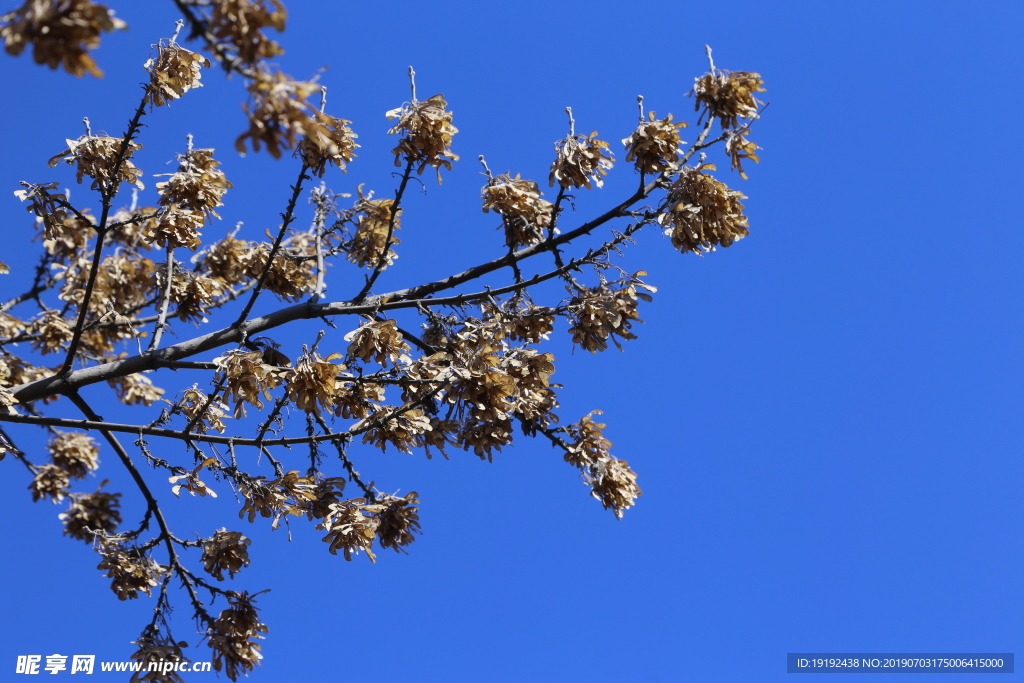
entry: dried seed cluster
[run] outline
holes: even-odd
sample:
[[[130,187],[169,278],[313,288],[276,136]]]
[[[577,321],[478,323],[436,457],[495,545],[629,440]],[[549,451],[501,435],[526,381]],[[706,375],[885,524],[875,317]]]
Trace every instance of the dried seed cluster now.
[[[642,173],[657,174],[674,168],[680,157],[680,149],[683,144],[679,131],[689,125],[685,122],[673,123],[673,114],[668,114],[665,119],[657,120],[655,112],[651,111],[648,114],[648,121],[641,121],[638,127],[631,136],[621,140],[628,151],[626,161],[633,161],[636,169]]]
[[[207,630],[206,637],[213,654],[213,668],[218,672],[223,669],[230,680],[235,681],[239,675],[252,671],[262,658],[257,640],[263,639],[269,630],[267,626],[260,621],[258,609],[255,605],[255,596],[250,596],[247,592],[237,593],[229,590],[227,594],[230,602],[229,607],[221,612],[219,616]]]
[[[483,189],[483,212],[495,211],[503,217],[507,247],[514,248],[536,244],[544,240],[546,236],[545,232],[551,225],[553,205],[542,198],[537,182],[521,179],[518,173],[514,179],[507,173],[492,179]]]
[[[583,474],[585,483],[592,487],[591,495],[602,503],[605,509],[611,509],[617,518],[622,518],[623,512],[634,504],[636,498],[642,494],[636,483],[636,475],[625,461],[614,458],[610,452],[611,442],[604,438],[602,431],[607,425],[594,422],[590,417],[603,411],[594,411],[567,428],[574,441],[566,451],[565,460],[580,469]]]
[[[61,161],[76,167],[76,180],[80,184],[84,175],[94,179],[90,189],[111,195],[115,194],[118,186],[122,182],[127,182],[141,190],[145,187],[140,178],[143,172],[132,164],[131,158],[135,152],[142,148],[141,144],[129,141],[121,157],[122,139],[101,135],[86,135],[74,140],[66,139],[68,148],[53,157],[47,162],[51,168]],[[119,155],[122,159],[114,177]]]
[[[204,542],[202,560],[206,571],[220,581],[224,579],[223,572],[227,571],[231,579],[244,567],[249,565],[248,547],[252,542],[239,532],[229,531],[222,528]]]
[[[551,167],[549,178],[549,186],[553,186],[556,180],[563,189],[585,187],[590,190],[594,186],[603,187],[603,178],[613,165],[614,160],[607,142],[597,139],[597,131],[593,131],[589,136],[579,135],[571,135],[555,143],[556,158]]]
[[[665,227],[665,234],[670,235],[674,248],[699,254],[713,250],[718,246],[727,247],[749,234],[747,217],[743,213],[744,206],[739,200],[746,198],[743,194],[728,187],[703,171],[716,169],[713,164],[703,164],[697,168],[688,167],[683,169],[677,179],[671,186],[658,218],[659,223]]]
[[[68,73],[80,77],[87,72],[96,77],[104,75],[88,52],[99,46],[101,33],[127,29],[127,24],[114,16],[114,12],[104,5],[85,0],[28,0],[18,9],[0,17],[0,36],[9,55],[19,55],[28,44],[33,46],[33,60],[38,64],[46,64],[52,69],[62,66]]]
[[[637,311],[639,300],[651,302],[652,298],[647,292],[655,292],[656,288],[642,282],[637,278],[646,274],[642,270],[617,289],[607,283],[591,289],[579,289],[569,304],[570,318],[573,324],[569,330],[574,342],[592,353],[607,350],[609,339],[622,351],[618,338],[635,340],[636,336],[631,330],[633,322],[642,322]]]
[[[153,106],[158,107],[180,98],[190,89],[202,87],[201,78],[201,67],[211,67],[210,61],[201,54],[183,48],[172,42],[168,44],[161,42],[158,46],[158,55],[146,62],[144,66],[150,74],[151,80],[148,95],[148,102]]]
[[[451,171],[453,161],[457,161],[460,157],[451,151],[450,147],[453,137],[459,130],[452,125],[452,112],[447,111],[447,103],[441,93],[422,101],[414,101],[386,113],[387,119],[399,119],[387,134],[402,134],[402,138],[392,152],[396,156],[395,165],[400,167],[403,161],[414,164],[419,163],[417,173],[421,173],[428,166],[436,167],[438,182],[441,181],[440,170],[441,166]]]
[[[88,494],[71,494],[71,503],[68,510],[58,516],[64,525],[64,534],[91,544],[97,537],[109,536],[114,533],[122,520],[120,512],[120,493],[109,493],[99,490]]]

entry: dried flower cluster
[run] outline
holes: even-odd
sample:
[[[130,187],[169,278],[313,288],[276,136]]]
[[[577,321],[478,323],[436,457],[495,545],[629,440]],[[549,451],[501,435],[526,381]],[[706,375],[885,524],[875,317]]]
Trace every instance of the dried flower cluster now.
[[[431,166],[437,169],[438,182],[441,181],[440,171],[441,165],[451,171],[453,161],[457,161],[460,157],[451,151],[450,146],[453,137],[459,130],[452,125],[452,112],[446,110],[448,104],[441,93],[422,101],[414,101],[386,113],[387,119],[398,119],[397,123],[389,130],[388,134],[402,134],[402,138],[392,152],[396,156],[395,165],[401,166],[403,160],[410,164],[420,163],[416,173],[422,173],[425,167]]]
[[[162,662],[190,662],[189,658],[185,657],[182,649],[188,646],[186,642],[176,642],[169,638],[159,637],[155,629],[147,627],[140,639],[131,643],[139,646],[138,650],[131,655],[131,659],[140,662],[140,669],[131,676],[130,683],[184,683],[184,679],[176,672],[172,670],[163,671]],[[149,667],[151,663],[161,663],[161,665],[150,672]]]
[[[157,46],[158,52],[157,57],[149,59],[144,66],[150,74],[151,82],[147,95],[149,103],[156,107],[163,106],[171,101],[181,98],[188,90],[201,87],[201,67],[211,67],[210,61],[200,54],[181,47],[173,42],[167,44],[161,43]]]
[[[181,321],[207,322],[208,308],[216,303],[226,292],[224,281],[179,267],[175,264],[169,290],[170,301],[176,305],[175,314]],[[165,267],[155,272],[154,281],[157,290],[163,292],[167,288]]]
[[[306,258],[315,249],[314,245],[295,241],[296,246],[278,250],[268,268],[267,264],[271,250],[271,244],[247,241],[228,236],[194,257],[200,270],[223,282],[225,286],[240,284],[248,280],[257,281],[267,269],[263,288],[285,299],[294,299],[311,290],[315,280],[312,260]]]
[[[149,302],[152,291],[156,264],[151,260],[130,249],[114,251],[103,259],[94,284],[94,296],[89,303],[90,312],[102,317],[109,312],[120,313],[136,310]],[[82,305],[89,274],[89,261],[84,258],[54,269],[61,274],[62,283],[59,298],[78,307]],[[127,327],[103,327],[90,330],[98,336],[96,342],[106,339],[104,352],[112,350],[110,343],[133,336]],[[48,322],[60,326],[54,319]]]
[[[413,408],[397,410],[386,406],[374,406],[369,409],[366,417],[352,427],[353,431],[357,433],[364,430],[362,442],[376,446],[385,451],[388,443],[405,453],[412,453],[413,449],[424,445],[423,435],[432,430],[431,420],[420,410]]]
[[[379,539],[380,546],[398,551],[415,540],[414,534],[420,529],[418,513],[418,493],[412,492],[401,498],[385,495],[368,502],[366,498],[358,498],[330,505],[322,523],[316,528],[328,532],[323,541],[330,544],[329,549],[332,554],[342,551],[346,560],[351,560],[354,554],[365,552],[370,560],[375,562],[376,556],[372,550],[373,542]]]
[[[31,328],[35,336],[32,342],[34,348],[44,354],[61,352],[65,345],[73,338],[73,330],[57,310],[51,309],[44,312],[32,322]]]
[[[132,163],[131,158],[135,152],[142,148],[141,144],[133,142],[125,143],[122,139],[101,135],[86,135],[74,140],[66,139],[67,148],[49,160],[48,165],[54,167],[61,161],[76,167],[76,182],[81,183],[84,175],[94,179],[91,189],[113,196],[121,182],[126,182],[142,190],[145,186],[139,179],[143,173]]]
[[[697,168],[687,167],[681,171],[677,180],[671,185],[658,221],[665,227],[665,234],[670,235],[673,246],[681,251],[688,251],[698,254],[713,250],[718,246],[727,247],[749,234],[747,217],[743,214],[744,206],[739,200],[746,198],[743,194],[728,187],[703,171],[716,169],[713,164],[703,164]]]
[[[216,0],[210,20],[210,33],[216,42],[214,45],[230,49],[240,61],[248,65],[254,65],[263,60],[272,58],[285,52],[277,42],[268,38],[262,31],[268,27],[282,33],[285,29],[287,13],[283,4],[278,0]]]
[[[653,292],[657,289],[636,279],[646,274],[641,270],[627,283],[616,289],[605,283],[595,288],[579,290],[570,303],[569,308],[573,324],[570,330],[574,342],[592,353],[607,350],[609,338],[622,351],[618,338],[635,340],[636,336],[631,330],[633,322],[642,322],[636,309],[640,300],[651,301],[652,297],[646,291]]]
[[[211,400],[196,384],[184,391],[181,400],[177,405],[196,433],[202,434],[207,432],[211,428],[223,433],[227,427],[222,420],[231,416],[227,414],[228,408],[224,403],[218,400]],[[197,419],[202,409],[202,417]]]
[[[315,131],[315,137],[305,137],[299,143],[297,151],[303,161],[316,176],[323,177],[328,164],[333,164],[343,172],[347,172],[346,165],[352,161],[355,156],[354,151],[359,145],[354,141],[358,137],[350,127],[351,121],[326,115],[322,113],[317,113],[317,119],[320,125]]]
[[[216,499],[217,495],[213,490],[209,489],[205,483],[200,480],[198,476],[200,471],[205,467],[216,462],[216,458],[208,458],[190,471],[181,470],[181,468],[174,468],[181,473],[168,477],[168,483],[174,484],[171,489],[174,496],[179,496],[182,489],[187,490],[190,494],[194,496],[198,494],[201,497],[210,496]]]
[[[99,490],[88,494],[71,494],[71,503],[67,511],[60,514],[59,518],[64,524],[64,535],[89,543],[93,542],[96,538],[113,534],[122,520],[120,512],[120,493],[110,493]]]
[[[507,173],[492,179],[483,189],[483,212],[495,211],[503,217],[507,247],[514,248],[536,244],[546,239],[545,230],[551,226],[553,205],[542,198],[537,182],[521,179],[518,173],[514,179]]]
[[[251,596],[247,593],[228,592],[230,606],[222,612],[208,630],[206,636],[213,653],[213,668],[218,672],[223,669],[230,680],[235,681],[239,675],[252,671],[262,658],[260,645],[255,641],[264,638],[269,628],[259,620],[258,609],[255,605],[255,596]]]
[[[393,233],[400,229],[400,212],[393,217],[394,199],[377,199],[363,198],[360,185],[360,200],[357,204],[356,229],[351,239],[344,243],[343,247],[348,260],[360,267],[378,268],[391,265],[398,256],[391,247],[401,242]]]
[[[594,422],[590,417],[603,411],[594,411],[567,428],[574,441],[566,450],[565,460],[582,471],[585,483],[592,487],[592,496],[600,501],[605,509],[611,509],[616,516],[621,519],[625,510],[632,506],[642,492],[636,483],[636,474],[631,470],[626,462],[615,458],[610,453],[611,442],[604,438],[602,431],[607,425]]]
[[[80,243],[76,238],[80,234],[81,226],[74,222],[68,224],[69,213],[64,207],[67,200],[64,194],[49,194],[60,185],[57,182],[35,185],[22,181],[21,184],[30,189],[14,191],[14,195],[22,201],[30,200],[30,204],[25,210],[35,214],[44,227],[44,236],[45,240],[59,241],[66,238],[71,240],[70,246],[74,248],[85,242],[83,238]]]
[[[224,579],[223,572],[227,571],[231,578],[244,567],[249,565],[248,547],[252,542],[239,532],[229,531],[222,528],[204,542],[202,560],[206,571],[220,581]]]
[[[235,349],[213,360],[227,378],[226,396],[236,401],[234,417],[238,418],[246,415],[244,404],[248,403],[260,410],[264,409],[260,395],[270,401],[270,391],[282,381],[275,366],[264,363],[262,353],[258,351],[246,351]]]
[[[685,122],[673,123],[673,117],[671,113],[661,120],[656,119],[656,113],[651,110],[648,114],[648,121],[641,121],[638,127],[631,136],[621,140],[628,151],[626,161],[633,161],[635,167],[639,172],[652,174],[674,169],[680,157],[680,149],[683,144],[679,131],[689,125]]]
[[[342,354],[334,353],[323,359],[316,352],[311,352],[304,348],[304,353],[296,361],[294,370],[287,376],[287,392],[289,399],[301,410],[319,415],[322,409],[332,410],[338,397],[337,377],[346,367],[342,364],[335,364],[330,361],[342,358]]]
[[[603,187],[603,178],[613,165],[614,160],[607,142],[597,139],[597,131],[593,131],[589,136],[579,135],[571,135],[555,143],[556,158],[551,167],[549,178],[549,186],[553,186],[556,180],[563,189],[585,187],[590,190],[594,186]]]
[[[411,349],[398,329],[396,320],[392,319],[368,322],[344,336],[344,340],[351,342],[348,348],[348,354],[365,362],[372,361],[381,365],[385,365],[399,361],[408,362],[407,354]]]
[[[159,204],[166,208],[157,223],[144,225],[143,234],[148,243],[166,247],[186,247],[194,252],[201,242],[199,230],[211,216],[220,218],[215,209],[222,205],[222,197],[232,185],[219,169],[219,163],[212,157],[214,149],[191,149],[179,158],[179,168],[169,179],[156,185],[160,197]]]
[[[160,400],[165,392],[162,388],[154,386],[152,381],[146,375],[136,374],[107,380],[109,384],[113,387],[119,400],[126,405],[140,405],[149,406]]]
[[[85,0],[26,0],[20,8],[0,17],[0,36],[8,54],[19,55],[28,44],[33,46],[33,60],[38,64],[46,64],[52,69],[62,66],[68,73],[80,77],[87,72],[97,78],[104,75],[87,51],[99,46],[101,33],[124,29],[128,26],[104,5]]]
[[[274,158],[280,158],[282,151],[291,149],[304,137],[316,140],[321,136],[320,124],[314,116],[315,109],[307,99],[321,89],[313,82],[297,81],[282,73],[262,69],[257,72],[257,77],[247,86],[253,105],[247,104],[243,106],[249,121],[249,129],[236,139],[236,148],[243,156],[246,151],[245,145],[247,140],[251,143],[253,150],[258,152],[264,144]]]
[[[167,568],[160,565],[138,548],[122,545],[116,538],[100,541],[96,550],[104,558],[96,568],[107,571],[107,577],[112,579],[111,588],[121,601],[138,598],[140,592],[150,595],[152,588],[158,585]]]
[[[70,481],[70,477],[67,471],[55,464],[44,464],[38,468],[29,487],[34,503],[43,498],[49,498],[51,502],[55,503],[59,502],[70,493],[68,489]]]
[[[306,513],[311,509],[311,505],[317,501],[318,487],[311,477],[301,477],[297,471],[291,471],[279,478],[267,481],[262,477],[247,480],[241,483],[239,490],[246,501],[239,513],[240,518],[247,518],[250,523],[254,521],[257,514],[265,518],[273,518],[272,527],[276,529],[284,515],[298,516]]]
[[[732,170],[738,171],[742,179],[747,179],[748,177],[742,166],[742,160],[749,159],[758,164],[760,160],[755,151],[760,148],[752,141],[745,137],[749,131],[746,127],[739,130],[731,132],[726,140],[725,147],[725,151],[730,157]]]
[[[759,74],[750,72],[733,72],[717,69],[712,73],[708,73],[697,79],[691,94],[696,98],[695,111],[705,108],[701,115],[707,114],[718,118],[723,129],[737,127],[739,118],[752,119],[757,115],[758,107],[763,103],[755,97],[754,93],[765,92],[764,84]]]
[[[93,438],[83,433],[57,431],[54,438],[47,445],[53,464],[59,467],[70,476],[78,479],[82,479],[99,467],[99,449]]]

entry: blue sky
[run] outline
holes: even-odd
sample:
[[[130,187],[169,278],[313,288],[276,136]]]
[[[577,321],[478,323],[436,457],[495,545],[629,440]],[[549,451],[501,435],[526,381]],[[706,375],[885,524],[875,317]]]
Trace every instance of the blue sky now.
[[[448,461],[366,449],[352,451],[358,467],[384,490],[419,491],[424,533],[405,556],[381,552],[377,564],[331,556],[310,525],[293,524],[292,535],[241,521],[223,482],[218,500],[161,498],[172,526],[183,536],[229,527],[252,537],[252,564],[233,581],[240,590],[274,589],[259,599],[270,632],[257,682],[379,675],[417,680],[771,681],[784,679],[786,652],[1024,652],[1022,552],[1021,323],[1020,135],[1021,3],[573,3],[324,3],[293,0],[280,68],[300,78],[324,71],[329,113],[351,119],[362,146],[347,175],[328,173],[329,188],[351,193],[360,182],[384,197],[395,188],[385,112],[409,98],[405,67],[415,65],[420,97],[445,93],[460,131],[452,148],[463,157],[439,188],[429,173],[407,202],[399,261],[381,279],[380,289],[402,288],[490,258],[502,246],[495,219],[479,210],[479,153],[495,172],[513,171],[545,183],[553,141],[566,134],[564,106],[572,106],[578,126],[618,145],[635,124],[637,94],[656,112],[695,121],[688,89],[706,67],[703,45],[712,45],[717,67],[761,72],[771,106],[749,136],[764,149],[747,182],[724,170],[717,177],[748,195],[751,237],[703,258],[680,254],[656,231],[642,234],[619,262],[660,288],[625,352],[574,353],[563,331],[553,343],[565,423],[602,408],[613,452],[637,470],[644,495],[620,522],[591,498],[575,473],[546,443],[521,439],[489,464],[461,452]],[[127,659],[155,601],[118,602],[85,545],[60,536],[59,507],[30,501],[26,471],[8,457],[0,483],[9,521],[0,529],[5,593],[0,667],[13,667],[16,654],[94,653],[101,659]],[[172,32],[175,15],[171,2],[114,4],[132,30],[106,38],[96,56],[107,77],[77,80],[4,55],[0,86],[7,94],[0,185],[74,179],[70,171],[45,166],[89,116],[94,129],[120,134],[136,105],[150,44]],[[277,225],[297,163],[232,151],[243,126],[241,82],[209,71],[202,89],[147,117],[138,164],[152,185],[192,132],[198,147],[215,147],[232,183],[214,235],[241,220],[250,239]],[[17,292],[35,258],[30,219],[10,193],[0,196],[9,244],[0,259],[14,267],[3,298]],[[581,222],[630,193],[636,181],[622,154],[604,189],[581,194],[572,223]],[[126,493],[126,524],[142,514],[112,453],[98,474]],[[185,596],[176,592],[175,636],[197,644]],[[351,297],[360,276],[339,266],[327,296]],[[311,324],[271,335],[294,353],[318,328]],[[153,378],[172,392],[196,380],[169,374]],[[15,429],[23,449],[43,448],[30,430]],[[72,185],[72,198],[86,202],[87,187]],[[342,348],[342,328],[324,341]]]

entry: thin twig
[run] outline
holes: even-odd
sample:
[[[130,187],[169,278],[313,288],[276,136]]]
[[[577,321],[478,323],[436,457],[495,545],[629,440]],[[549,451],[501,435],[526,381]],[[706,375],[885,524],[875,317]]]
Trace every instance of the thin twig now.
[[[167,259],[165,276],[166,280],[166,284],[163,293],[158,317],[151,341],[147,349],[148,352],[160,347],[158,346],[166,326],[166,320],[170,302],[173,282],[174,268],[174,248],[169,242],[166,248],[166,259]]]

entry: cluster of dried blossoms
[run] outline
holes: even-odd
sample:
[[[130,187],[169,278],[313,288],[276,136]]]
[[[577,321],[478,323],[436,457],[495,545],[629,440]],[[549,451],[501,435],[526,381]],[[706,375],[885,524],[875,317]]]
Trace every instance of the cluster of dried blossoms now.
[[[179,47],[173,40],[167,44],[159,43],[157,57],[149,59],[144,66],[149,71],[151,79],[147,100],[153,106],[158,107],[180,98],[191,89],[201,87],[201,67],[211,67],[211,62],[201,54]]]
[[[219,0],[213,3],[212,11],[209,21],[209,47],[219,53],[225,49],[230,50],[238,60],[247,65],[255,65],[285,52],[278,43],[265,35],[262,30],[270,28],[282,33],[285,29],[287,12],[280,0]]]
[[[263,277],[263,288],[284,299],[295,299],[305,293],[311,292],[315,282],[313,252],[315,247],[299,235],[295,236],[271,258],[271,244],[242,240],[229,236],[214,244],[193,258],[197,265],[197,273],[207,275],[221,282],[226,287],[256,282]],[[207,303],[220,303],[212,300]]]
[[[179,157],[179,168],[169,179],[156,185],[160,198],[158,204],[165,208],[155,226],[148,222],[142,233],[148,243],[166,247],[186,247],[194,252],[201,243],[199,230],[210,217],[219,217],[215,209],[223,204],[222,199],[231,185],[219,168],[219,163],[213,157],[214,149],[191,149]]]
[[[112,579],[111,587],[120,600],[137,599],[140,592],[150,595],[153,587],[157,586],[168,568],[158,564],[142,550],[132,546],[127,546],[116,539],[106,539],[99,542],[98,551],[103,559],[97,568],[103,570],[107,570],[106,576]]]
[[[758,73],[746,72],[733,72],[713,69],[710,73],[698,78],[691,93],[695,98],[695,110],[703,109],[701,116],[707,115],[719,119],[723,130],[728,130],[725,151],[730,157],[733,170],[737,170],[744,180],[747,176],[742,166],[742,160],[747,159],[758,162],[757,145],[745,137],[749,132],[749,123],[739,125],[739,119],[754,120],[759,114],[759,108],[764,103],[756,98],[755,93],[766,92],[763,81]]]
[[[741,160],[757,160],[756,145],[746,139],[764,85],[756,74],[715,70],[698,80],[693,92],[709,120],[694,146],[684,151],[683,122],[649,112],[622,145],[642,180],[638,198],[556,239],[555,214],[574,189],[600,187],[614,161],[608,142],[573,131],[557,143],[548,183],[559,185],[557,210],[534,182],[508,173],[492,178],[482,190],[483,211],[501,215],[508,254],[445,280],[380,296],[369,295],[377,276],[396,259],[403,193],[413,171],[452,169],[453,116],[442,94],[389,111],[396,166],[407,166],[394,197],[376,199],[360,185],[357,198],[347,210],[324,203],[308,231],[290,228],[302,182],[335,166],[345,172],[358,146],[349,120],[330,116],[309,102],[320,86],[271,70],[265,60],[282,51],[263,31],[284,28],[285,12],[279,0],[218,0],[185,4],[201,16],[192,33],[205,37],[221,64],[248,79],[247,130],[235,142],[239,151],[267,149],[274,158],[292,150],[303,165],[279,234],[265,242],[237,238],[238,231],[203,244],[230,185],[210,149],[189,149],[178,158],[178,170],[156,185],[156,206],[116,210],[111,201],[125,183],[144,190],[136,160],[138,120],[147,110],[169,104],[197,87],[209,59],[168,41],[149,62],[145,98],[125,138],[86,133],[49,162],[66,162],[100,194],[102,211],[77,210],[56,183],[28,185],[17,193],[37,219],[45,252],[35,291],[0,309],[0,419],[21,408],[33,415],[58,395],[26,396],[24,385],[84,366],[95,368],[125,406],[168,405],[149,428],[162,428],[177,418],[197,457],[190,463],[167,462],[150,454],[141,432],[137,443],[150,464],[171,471],[166,484],[175,495],[217,496],[200,476],[231,488],[241,499],[240,519],[268,518],[273,529],[295,517],[315,521],[331,553],[375,559],[375,547],[403,551],[419,533],[419,494],[386,495],[361,479],[347,453],[353,442],[404,452],[461,449],[487,461],[512,442],[517,429],[527,436],[543,435],[560,447],[602,505],[620,518],[640,494],[634,471],[614,456],[594,413],[560,428],[554,354],[537,347],[563,327],[576,345],[594,354],[636,337],[639,302],[652,300],[642,271],[609,281],[610,257],[642,225],[660,224],[677,249],[701,254],[747,235],[741,195],[710,175],[712,164],[685,165],[705,144],[712,120],[719,120],[731,165],[745,178]],[[217,581],[231,579],[249,564],[249,538],[225,528],[197,541],[181,542],[164,529],[147,542],[138,538],[146,528],[121,532],[120,493],[72,493],[72,483],[99,467],[97,444],[82,434],[54,432],[47,463],[31,466],[33,500],[70,501],[61,518],[66,536],[94,544],[116,594],[124,601],[170,583],[168,572],[231,603],[216,619],[199,607],[217,668],[233,680],[259,663],[259,641],[267,631],[249,594],[223,590],[183,568],[174,546],[202,548],[201,566]],[[55,3],[31,2],[0,20],[0,37],[68,60],[68,71],[95,69],[87,54],[111,15],[94,3],[65,0]],[[302,308],[312,317],[358,314],[365,320],[320,353],[321,338],[291,361],[266,338],[249,339],[249,324]],[[176,361],[215,347],[212,334],[174,344],[175,356],[159,343],[169,318],[202,324],[241,294],[250,297],[244,316],[222,335],[241,342],[206,362]],[[548,307],[534,304],[517,262],[547,252],[556,264],[541,280],[564,279],[569,297]],[[320,304],[330,259],[372,269],[363,292],[350,301]],[[561,250],[614,216],[628,216],[638,221],[584,256],[563,262]],[[154,384],[163,367],[212,372],[212,387],[192,386],[173,396]],[[152,624],[138,641],[140,662],[181,656],[183,646]],[[509,265],[515,269],[516,281],[499,292],[465,293],[459,286]],[[256,319],[248,312],[264,290],[290,300],[316,293],[309,303]],[[67,355],[63,369],[38,367],[11,352],[16,342],[28,342],[38,356]],[[325,445],[335,446],[342,468],[360,492],[345,497],[346,477],[328,477],[321,469]],[[268,412],[252,440],[238,426],[232,437],[219,437],[251,407]],[[292,453],[276,461],[278,443],[309,446],[309,468],[290,469]],[[272,476],[250,474],[251,458],[236,453],[236,438],[273,465]],[[59,48],[33,37],[37,27],[56,21],[66,37]],[[154,374],[103,372],[133,358],[136,347]],[[292,414],[305,418],[305,437],[280,436]],[[418,337],[401,328],[414,310],[427,319]],[[18,318],[7,310],[27,301],[40,304],[36,317]],[[656,190],[667,190],[657,208],[636,206]],[[209,457],[199,446],[215,438],[228,447]],[[27,460],[0,432],[0,451]],[[169,566],[160,566],[150,554],[164,544]],[[188,262],[175,257],[177,248],[196,252]],[[162,263],[151,258],[157,248],[167,253]],[[55,306],[42,300],[46,291],[55,293]],[[150,355],[142,351],[143,339],[152,340]],[[152,514],[156,498],[144,490]]]
[[[228,531],[222,528],[203,543],[203,551],[202,560],[205,570],[219,581],[224,579],[223,572],[227,571],[232,579],[244,566],[249,566],[248,547],[252,542],[239,532]]]
[[[578,290],[569,305],[572,338],[574,343],[593,353],[607,349],[609,339],[622,351],[619,338],[626,340],[637,338],[631,330],[633,322],[642,322],[637,311],[639,300],[651,301],[652,297],[646,292],[656,292],[655,288],[637,279],[647,273],[640,271],[616,288],[610,283],[604,283],[595,288]]]
[[[59,518],[64,524],[64,534],[91,544],[98,537],[111,536],[122,521],[120,510],[120,493],[110,493],[99,490],[93,493],[84,494],[74,493],[70,495],[71,503],[67,511],[60,514]]]
[[[257,640],[264,638],[269,628],[259,620],[258,609],[255,605],[255,597],[245,592],[239,593],[228,591],[230,606],[221,612],[219,616],[208,629],[206,636],[213,651],[213,666],[216,671],[224,670],[229,679],[236,681],[239,675],[252,671],[262,658]]]
[[[356,224],[351,238],[344,242],[344,251],[348,260],[361,268],[381,268],[391,265],[398,256],[392,247],[401,242],[393,233],[400,229],[400,210],[396,208],[394,199],[373,199],[362,194],[362,184],[358,187],[359,199],[355,207],[356,213],[351,219]]]
[[[605,509],[611,509],[617,517],[621,519],[624,511],[633,505],[636,498],[642,494],[636,483],[636,475],[625,461],[614,458],[610,453],[611,442],[604,438],[602,431],[607,425],[594,422],[590,416],[603,413],[598,410],[583,417],[579,422],[569,426],[566,430],[574,442],[566,448],[565,460],[581,470],[585,482],[592,487],[591,495],[602,503]]]
[[[0,17],[0,36],[8,54],[18,55],[30,44],[33,49],[33,59],[38,64],[47,64],[52,70],[61,65],[71,75],[82,76],[87,72],[101,78],[103,74],[87,51],[99,47],[101,33],[124,29],[128,26],[104,5],[85,0],[26,0],[20,8]]]
[[[143,145],[104,135],[93,136],[88,134],[74,140],[66,139],[68,148],[48,160],[48,166],[53,167],[61,161],[76,167],[76,180],[80,184],[84,175],[94,179],[90,189],[110,195],[116,194],[118,183],[126,182],[141,190],[145,187],[140,178],[143,172],[132,164],[131,158]]]
[[[657,120],[655,112],[651,111],[648,115],[648,121],[641,120],[638,127],[631,136],[621,141],[628,151],[626,161],[633,161],[636,169],[642,173],[655,174],[674,169],[679,159],[683,143],[679,131],[688,126],[686,122],[673,123],[672,113],[662,120]]]
[[[350,121],[328,116],[314,107],[307,99],[322,89],[314,82],[297,81],[280,72],[273,72],[261,67],[248,87],[251,103],[244,105],[250,128],[236,139],[236,150],[245,155],[247,140],[257,153],[264,144],[272,157],[279,158],[283,150],[296,149],[308,167],[321,177],[328,162],[344,170],[346,163],[351,162],[357,145],[354,140],[356,136],[348,126]]]
[[[603,177],[613,165],[614,159],[610,152],[610,147],[607,142],[597,139],[597,131],[593,131],[589,136],[571,134],[564,139],[555,143],[556,158],[551,167],[548,184],[553,187],[557,180],[561,188],[577,188],[584,187],[591,190],[594,185],[603,187]]]
[[[739,118],[752,119],[757,116],[759,106],[763,104],[754,94],[767,91],[759,74],[750,72],[733,72],[717,69],[696,79],[692,92],[695,99],[695,111],[704,110],[702,114],[719,118],[723,128],[737,128]]]
[[[387,133],[391,134],[402,134],[402,138],[392,152],[396,156],[395,165],[401,166],[403,160],[410,165],[418,163],[417,173],[421,173],[429,165],[437,170],[438,183],[441,179],[440,167],[444,166],[447,170],[451,170],[453,161],[457,161],[460,157],[451,151],[450,146],[453,137],[459,130],[452,125],[452,112],[447,111],[447,103],[442,94],[431,97],[424,101],[414,101],[386,113],[387,119],[399,119]]]
[[[420,529],[418,510],[418,493],[412,492],[401,498],[385,495],[380,495],[371,500],[360,498],[329,504],[322,522],[317,528],[328,532],[323,541],[329,544],[329,551],[335,555],[340,549],[347,560],[351,560],[353,555],[363,552],[375,563],[376,556],[371,550],[376,540],[382,548],[392,548],[397,552],[404,551],[404,547],[415,540],[414,534]]]
[[[518,173],[514,179],[507,173],[492,179],[483,189],[483,212],[495,211],[503,217],[507,247],[516,248],[538,244],[546,238],[546,230],[551,226],[553,209],[553,205],[540,197],[541,193],[536,182],[521,179]]]
[[[705,163],[695,168],[689,167],[682,169],[678,177],[671,185],[658,220],[665,228],[665,234],[670,235],[673,246],[681,251],[688,251],[699,254],[705,251],[712,251],[718,246],[727,247],[749,234],[747,218],[743,213],[744,206],[739,200],[747,198],[741,193],[731,189],[704,172],[716,168],[711,164]]]

